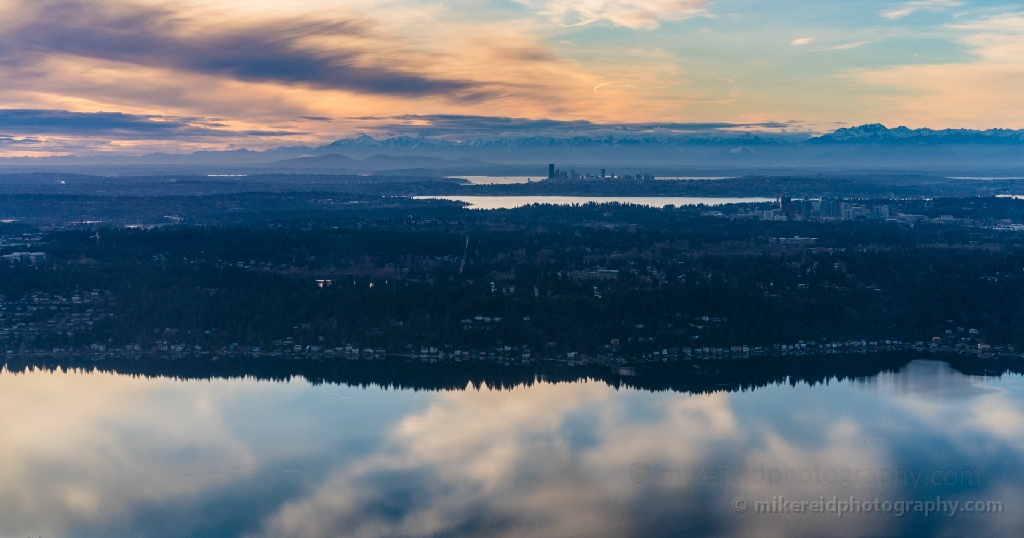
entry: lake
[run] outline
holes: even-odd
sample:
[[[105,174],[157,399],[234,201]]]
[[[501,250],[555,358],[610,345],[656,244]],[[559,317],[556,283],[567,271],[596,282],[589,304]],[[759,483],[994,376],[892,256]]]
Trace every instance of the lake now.
[[[508,209],[536,204],[568,205],[592,203],[612,203],[633,204],[654,207],[664,207],[668,205],[682,206],[705,205],[712,206],[728,204],[773,202],[773,199],[765,198],[691,197],[637,197],[623,196],[615,197],[587,196],[416,196],[415,199],[440,199],[465,202],[470,209]]]
[[[487,362],[432,364],[400,360],[255,362],[244,360],[9,361],[0,378],[0,537],[216,536],[609,536],[1020,536],[1024,524],[1019,515],[1024,493],[1024,378],[998,362],[951,364],[919,357],[856,357],[699,361],[647,365],[625,370],[557,364],[507,365]]]
[[[542,175],[540,176],[456,176],[473,184],[482,185],[520,184],[527,183],[531,181],[538,181],[547,177]]]
[[[495,184],[519,184],[548,179],[543,175],[539,176],[456,176],[462,179],[465,179],[474,184],[484,185]],[[659,176],[654,179],[661,180],[718,180],[730,178],[732,176]]]

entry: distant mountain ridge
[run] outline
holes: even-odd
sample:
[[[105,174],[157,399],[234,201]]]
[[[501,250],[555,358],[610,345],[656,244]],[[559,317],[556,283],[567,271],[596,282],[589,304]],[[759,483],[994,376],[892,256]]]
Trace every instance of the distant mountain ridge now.
[[[898,144],[911,143],[972,144],[1024,144],[1024,130],[1000,129],[975,130],[969,129],[946,129],[938,130],[927,128],[911,129],[904,126],[888,128],[880,124],[868,124],[849,128],[840,128],[830,134],[809,138],[806,143],[818,144],[867,143],[894,143]]]
[[[1024,129],[1019,130],[995,128],[986,130],[911,128],[903,126],[889,128],[881,124],[866,124],[858,126],[838,129],[831,133],[819,136],[811,136],[805,133],[788,133],[774,134],[739,132],[731,136],[648,134],[626,133],[600,136],[475,138],[467,140],[451,140],[446,138],[401,136],[379,139],[363,134],[358,136],[340,139],[315,149],[317,153],[346,148],[375,148],[390,149],[431,148],[559,147],[620,146],[676,146],[699,145],[780,145],[823,144],[912,142],[950,143],[1019,144],[1024,143]]]
[[[555,163],[559,168],[593,173],[606,168],[611,173],[636,173],[642,166],[658,166],[667,174],[686,174],[686,170],[730,170],[730,174],[745,170],[918,170],[1005,175],[1024,173],[1024,130],[918,129],[868,124],[837,129],[833,132],[815,137],[808,133],[717,130],[683,132],[610,129],[574,132],[566,136],[535,136],[517,135],[456,139],[454,135],[373,137],[365,134],[339,139],[321,146],[285,146],[261,151],[244,149],[173,154],[36,157],[0,158],[0,171],[65,170],[72,166],[82,172],[106,174],[201,173],[383,173],[391,175],[546,175],[547,163]]]

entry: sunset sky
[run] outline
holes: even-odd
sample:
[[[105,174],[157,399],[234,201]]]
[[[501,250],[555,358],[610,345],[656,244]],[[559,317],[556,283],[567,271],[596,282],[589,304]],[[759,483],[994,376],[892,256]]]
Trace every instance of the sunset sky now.
[[[455,137],[501,136],[514,127],[539,125],[570,134],[582,120],[601,124],[710,123],[752,130],[825,132],[840,126],[870,123],[915,127],[1024,128],[1024,11],[1019,3],[962,0],[793,0],[789,1],[709,0],[297,0],[278,2],[251,0],[0,0],[0,155],[174,152],[324,143],[363,132],[375,136],[428,134]],[[534,123],[501,119],[557,120]]]

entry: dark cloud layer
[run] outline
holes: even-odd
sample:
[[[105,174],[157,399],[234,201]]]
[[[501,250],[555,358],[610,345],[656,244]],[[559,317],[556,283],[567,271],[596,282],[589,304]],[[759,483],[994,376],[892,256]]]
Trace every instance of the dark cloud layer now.
[[[33,138],[18,138],[11,136],[0,134],[0,147],[9,147],[25,145],[31,144],[37,142],[37,140]]]
[[[405,115],[390,117],[365,117],[352,119],[376,123],[379,130],[400,136],[441,137],[546,136],[560,137],[573,136],[593,136],[602,134],[657,133],[683,135],[697,135],[703,133],[720,133],[736,129],[752,131],[794,128],[796,124],[775,122],[753,123],[597,123],[585,120],[565,121],[549,119],[533,119],[502,117],[462,115]]]
[[[200,118],[180,118],[150,115],[136,115],[117,112],[106,112],[84,113],[59,110],[21,109],[0,109],[0,131],[8,135],[49,135],[87,137],[105,137],[127,139],[182,139],[212,137],[259,136],[290,136],[304,133],[285,131],[237,131],[225,128],[222,124]]]
[[[374,51],[353,47],[315,50],[302,42],[310,38],[343,36],[366,37],[371,29],[361,20],[340,21],[309,18],[295,18],[267,23],[242,23],[214,30],[167,10],[108,0],[44,0],[23,3],[16,11],[16,18],[5,22],[6,29],[0,33],[0,54],[4,63],[29,65],[41,55],[64,54],[225,76],[245,81],[301,84],[322,89],[342,89],[366,93],[408,96],[444,95],[466,99],[482,98],[488,92],[471,81],[437,78],[367,60]]]

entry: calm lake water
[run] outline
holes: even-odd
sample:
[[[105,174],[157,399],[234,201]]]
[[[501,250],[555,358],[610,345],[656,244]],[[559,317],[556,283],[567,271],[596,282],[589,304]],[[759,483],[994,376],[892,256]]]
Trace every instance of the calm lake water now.
[[[527,183],[531,181],[537,181],[546,179],[546,175],[539,176],[457,176],[474,184],[514,184]],[[712,177],[702,176],[662,176],[654,178],[660,180],[716,180],[727,179],[731,176],[716,176]]]
[[[474,184],[486,185],[493,184],[514,184],[527,183],[531,181],[538,181],[547,177],[545,176],[457,176],[463,179],[465,179]]]
[[[770,202],[774,200],[767,198],[682,197],[627,197],[549,196],[417,196],[416,199],[441,199],[466,202],[470,209],[508,209],[535,204],[567,205],[592,203],[618,203],[643,205],[653,207],[664,207],[669,204],[677,206],[707,205],[711,206],[728,204]]]
[[[351,385],[308,381],[300,376],[281,381],[206,376],[199,366],[155,365],[154,370],[189,370],[178,377],[121,374],[111,370],[11,367],[0,375],[0,537],[227,536],[280,537],[415,536],[1020,536],[1024,528],[1024,379],[1019,374],[972,378],[942,362],[914,360],[890,371],[840,380],[816,373],[799,382],[778,371],[764,373],[769,383],[688,378],[699,391],[651,390],[601,377],[554,383],[528,367],[483,376],[506,376],[501,389],[490,388],[477,373],[427,373],[412,384],[393,368],[344,374],[344,366],[321,368],[352,378]],[[762,501],[800,508],[809,513],[763,513]],[[837,515],[839,505],[852,512],[851,496],[861,512]],[[1002,502],[979,510],[967,501]],[[373,380],[394,378],[388,389]],[[945,501],[960,503],[954,515]]]

